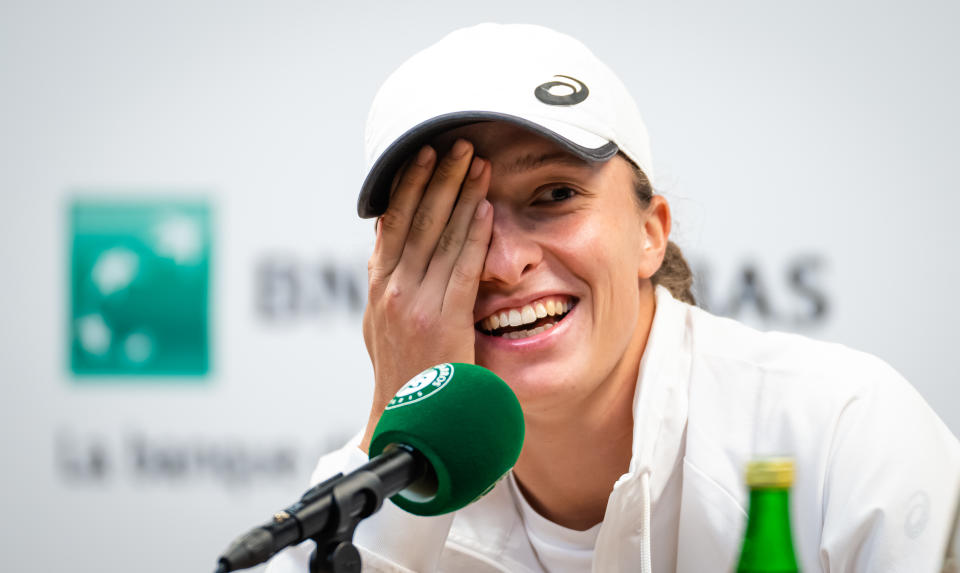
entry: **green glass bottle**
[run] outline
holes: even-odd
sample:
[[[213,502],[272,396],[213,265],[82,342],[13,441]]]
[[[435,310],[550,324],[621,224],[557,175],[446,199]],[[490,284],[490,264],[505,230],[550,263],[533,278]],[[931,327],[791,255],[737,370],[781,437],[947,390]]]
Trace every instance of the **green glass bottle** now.
[[[747,470],[747,481],[750,491],[748,520],[736,573],[799,573],[793,545],[790,521],[790,488],[793,484],[794,474],[793,460],[788,458],[769,458],[749,462]]]

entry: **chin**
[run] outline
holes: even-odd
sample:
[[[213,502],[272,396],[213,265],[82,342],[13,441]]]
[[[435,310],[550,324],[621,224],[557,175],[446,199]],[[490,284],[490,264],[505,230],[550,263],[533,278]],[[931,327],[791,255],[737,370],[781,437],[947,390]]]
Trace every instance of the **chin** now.
[[[576,366],[554,362],[541,362],[534,364],[519,364],[512,361],[502,361],[484,362],[478,356],[478,364],[489,369],[503,379],[514,392],[525,411],[547,407],[552,403],[562,403],[570,391],[577,376],[570,374],[578,370]]]

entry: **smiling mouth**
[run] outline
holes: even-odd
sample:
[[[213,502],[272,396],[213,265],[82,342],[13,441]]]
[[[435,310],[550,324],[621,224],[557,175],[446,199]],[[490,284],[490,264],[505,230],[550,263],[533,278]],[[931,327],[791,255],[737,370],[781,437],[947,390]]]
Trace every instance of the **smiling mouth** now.
[[[550,296],[520,307],[502,309],[481,320],[475,324],[476,329],[487,335],[512,339],[524,338],[539,334],[553,327],[563,319],[577,303],[578,299],[568,296]]]

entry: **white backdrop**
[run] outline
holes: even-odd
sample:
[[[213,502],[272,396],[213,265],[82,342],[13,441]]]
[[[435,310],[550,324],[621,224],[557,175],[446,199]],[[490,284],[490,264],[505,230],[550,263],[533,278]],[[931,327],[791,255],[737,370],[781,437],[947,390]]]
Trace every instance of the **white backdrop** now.
[[[4,265],[0,298],[0,430],[3,442],[1,569],[13,571],[205,571],[234,536],[294,500],[304,488],[315,457],[357,430],[365,417],[372,378],[359,329],[372,224],[355,218],[363,119],[378,84],[401,60],[456,27],[487,20],[543,23],[579,37],[620,74],[636,97],[650,128],[661,187],[675,209],[675,238],[697,265],[699,292],[709,307],[764,328],[789,329],[876,353],[907,376],[955,433],[960,431],[960,392],[952,359],[957,345],[960,229],[952,223],[960,204],[955,165],[960,153],[960,37],[955,32],[960,5],[947,1],[843,3],[821,1],[551,2],[489,1],[477,4],[438,2],[210,1],[7,0],[0,5],[0,259]],[[202,201],[210,208],[209,371],[200,377],[78,376],[70,365],[72,208],[77,202],[130,199]]]

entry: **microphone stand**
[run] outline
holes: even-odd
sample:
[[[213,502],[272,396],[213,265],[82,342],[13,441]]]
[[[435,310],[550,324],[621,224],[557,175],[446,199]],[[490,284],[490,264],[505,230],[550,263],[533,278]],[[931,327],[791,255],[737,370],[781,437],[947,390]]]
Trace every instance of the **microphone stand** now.
[[[354,532],[360,520],[378,510],[383,501],[382,484],[375,474],[364,471],[357,480],[342,484],[332,484],[319,495],[329,495],[329,519],[327,528],[311,537],[316,545],[309,562],[309,573],[359,573],[363,567],[359,552],[352,542]]]
[[[422,457],[402,446],[397,446],[384,453],[352,474],[350,480],[331,479],[323,483],[312,499],[328,496],[329,501],[327,526],[311,537],[317,545],[310,558],[310,573],[360,573],[362,564],[359,552],[352,542],[355,530],[360,521],[379,510],[386,496],[394,494],[406,485],[415,481],[426,472],[426,462]],[[410,459],[414,460],[412,476],[403,470],[410,466]]]
[[[270,523],[255,529],[235,540],[218,562],[217,573],[222,573],[250,567],[265,561],[278,550],[310,538],[317,544],[309,561],[310,573],[361,573],[361,560],[359,552],[352,542],[355,530],[360,521],[379,510],[385,498],[391,496],[431,474],[428,463],[422,455],[405,445],[391,445],[380,455],[346,476],[341,473],[315,486],[306,492],[298,502],[274,515]]]

